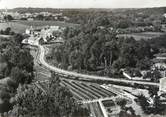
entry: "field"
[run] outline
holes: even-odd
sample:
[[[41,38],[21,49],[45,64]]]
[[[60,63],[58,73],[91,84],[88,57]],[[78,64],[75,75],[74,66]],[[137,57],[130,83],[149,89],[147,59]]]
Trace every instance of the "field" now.
[[[64,80],[60,83],[64,86],[68,87],[71,91],[76,99],[76,100],[81,101],[86,101],[98,99],[103,98],[112,97],[117,95],[109,90],[102,88],[100,85],[96,84],[89,84],[81,82],[74,81],[70,81]]]
[[[7,23],[0,23],[0,30],[4,30],[8,27],[10,27],[12,30],[13,31],[17,33],[24,33],[26,29],[26,28],[30,27],[22,24],[17,23],[19,22],[9,22]]]
[[[65,23],[66,22],[54,21],[14,21],[12,22],[0,23],[0,30],[3,30],[7,28],[7,27],[11,27],[12,30],[17,33],[24,33],[26,29],[31,27],[32,26],[35,28],[40,28],[44,26],[63,26],[61,27],[65,26],[64,27],[68,26],[69,27],[73,26],[77,26],[77,24]]]
[[[99,86],[101,85],[95,84],[89,84],[76,81],[62,80],[61,83],[62,86],[64,86],[68,87],[74,96],[74,97],[77,101],[81,101],[97,99],[101,98],[110,97],[116,96],[116,94],[112,93],[112,92],[101,87]],[[90,111],[92,115],[92,116],[97,117],[104,117],[103,113],[99,104],[99,102],[95,101],[97,102],[93,102],[85,104],[83,105],[86,105]],[[48,83],[46,82],[38,82],[33,85],[38,88],[44,92],[45,94],[47,91],[48,87]]]
[[[39,27],[42,26],[60,26],[64,27],[69,26],[69,27],[73,26],[77,26],[77,24],[68,23],[59,21],[19,21],[18,23],[24,25],[31,26],[35,26]]]
[[[34,74],[36,79],[34,80],[39,81],[41,81],[48,80],[51,75],[49,70],[40,65],[40,63],[37,56],[38,56],[38,53],[37,48],[32,48],[31,46],[31,51],[30,52],[34,59],[34,64],[35,74]]]
[[[125,34],[119,34],[118,37],[134,37],[136,41],[137,40],[138,42],[138,40],[145,39],[145,40],[150,39],[156,38],[160,36],[165,34],[166,33],[158,32],[141,32],[143,33],[139,33]]]
[[[61,85],[69,88],[72,93],[73,94],[75,99],[78,101],[88,101],[97,99],[106,98],[110,98],[116,96],[116,94],[112,92],[111,91],[101,87],[100,85],[96,84],[89,84],[85,82],[80,82],[76,81],[64,80],[64,78],[61,82]],[[43,85],[47,85],[47,82],[39,82],[35,84],[42,86],[40,87],[45,87],[44,89],[47,87]]]

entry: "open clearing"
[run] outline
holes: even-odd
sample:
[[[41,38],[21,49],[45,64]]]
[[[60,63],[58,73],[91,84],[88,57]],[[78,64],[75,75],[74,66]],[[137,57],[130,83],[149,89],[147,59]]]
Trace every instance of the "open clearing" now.
[[[3,30],[7,28],[7,27],[11,27],[12,30],[17,33],[24,33],[26,29],[31,27],[32,26],[35,28],[42,28],[44,26],[56,26],[69,27],[73,27],[78,26],[78,24],[66,23],[67,22],[53,21],[12,21],[14,22],[10,22],[0,23],[0,30]]]
[[[32,26],[40,26],[38,27],[43,26],[56,26],[54,25],[59,26],[66,27],[67,26],[71,27],[72,26],[78,26],[78,24],[66,23],[67,22],[55,21],[19,21],[18,23],[23,25]]]
[[[158,32],[141,32],[143,33],[139,33],[125,34],[119,34],[118,37],[126,37],[124,38],[129,37],[134,37],[136,41],[137,40],[138,41],[142,39],[146,39],[144,40],[156,38],[162,35],[166,34],[166,33]]]

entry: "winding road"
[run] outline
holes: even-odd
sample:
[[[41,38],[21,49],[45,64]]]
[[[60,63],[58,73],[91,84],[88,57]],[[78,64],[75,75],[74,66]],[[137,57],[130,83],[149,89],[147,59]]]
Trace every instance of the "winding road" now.
[[[43,46],[38,44],[35,46],[38,46],[40,52],[38,53],[40,53],[39,56],[39,60],[41,63],[43,65],[49,69],[57,73],[65,75],[70,76],[76,77],[88,80],[88,79],[90,80],[94,80],[109,81],[117,82],[126,83],[130,83],[134,84],[135,83],[143,85],[159,86],[159,83],[148,82],[144,81],[137,81],[131,80],[121,79],[106,77],[102,77],[93,75],[89,75],[78,73],[65,70],[58,68],[49,64],[45,61],[45,50]]]

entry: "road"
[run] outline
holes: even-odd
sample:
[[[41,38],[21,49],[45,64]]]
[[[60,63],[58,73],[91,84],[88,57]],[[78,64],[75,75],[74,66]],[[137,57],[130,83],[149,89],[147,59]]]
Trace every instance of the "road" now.
[[[39,48],[40,53],[39,57],[39,61],[42,62],[40,63],[49,69],[57,73],[62,74],[69,76],[72,76],[85,79],[95,80],[110,81],[117,82],[126,83],[130,83],[134,84],[135,83],[143,85],[159,86],[159,83],[148,82],[144,81],[137,81],[131,80],[121,79],[106,77],[97,76],[93,75],[88,75],[74,72],[61,69],[56,67],[49,64],[45,61],[45,50],[43,46],[41,45],[37,45]]]

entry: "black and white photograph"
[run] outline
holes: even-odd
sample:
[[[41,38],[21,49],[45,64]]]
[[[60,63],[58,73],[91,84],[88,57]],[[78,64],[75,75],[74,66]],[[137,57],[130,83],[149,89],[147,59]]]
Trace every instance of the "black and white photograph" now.
[[[166,117],[166,0],[0,0],[0,117]]]

